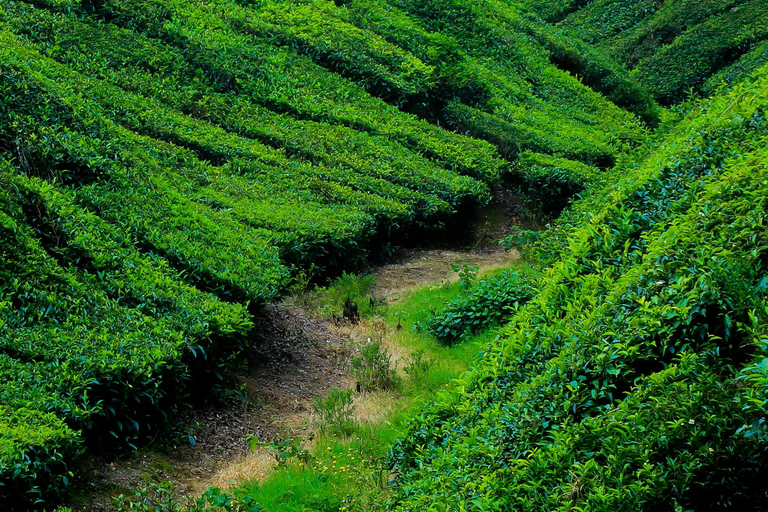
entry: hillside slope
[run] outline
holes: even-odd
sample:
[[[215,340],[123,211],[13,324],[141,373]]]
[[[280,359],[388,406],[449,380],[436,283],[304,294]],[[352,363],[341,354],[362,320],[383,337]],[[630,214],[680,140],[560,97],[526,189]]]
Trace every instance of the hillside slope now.
[[[0,390],[0,501],[20,510],[53,502],[68,488],[71,467],[85,451],[121,451],[151,441],[178,408],[211,395],[252,337],[252,316],[267,302],[281,296],[297,274],[323,278],[388,257],[393,247],[442,236],[491,198],[493,190],[511,182],[549,197],[557,214],[576,193],[627,173],[629,154],[648,143],[650,130],[671,116],[660,104],[676,104],[690,86],[714,93],[722,80],[736,83],[763,62],[764,2],[723,2],[694,16],[683,1],[629,9],[638,15],[617,30],[586,31],[596,17],[608,16],[619,2],[567,2],[436,0],[283,0],[188,2],[177,0],[0,0],[0,371],[6,378]],[[681,28],[670,41],[650,47],[636,63],[625,49],[669,25]],[[687,69],[689,41],[713,41],[722,56]],[[720,118],[692,116],[676,134],[705,119],[718,125]],[[594,201],[577,210],[592,215],[606,205]],[[739,106],[757,94],[728,95]],[[696,179],[682,176],[681,184],[698,187]],[[656,202],[673,204],[660,192]],[[720,117],[732,121],[731,106]]]
[[[767,358],[766,247],[765,213],[768,202],[768,127],[764,121],[768,100],[768,68],[764,67],[751,79],[718,98],[698,104],[674,130],[617,173],[605,188],[596,188],[570,210],[540,247],[555,252],[557,258],[538,283],[539,295],[521,309],[486,352],[483,361],[453,392],[441,397],[411,425],[406,435],[389,454],[398,478],[397,491],[390,504],[393,510],[589,510],[593,511],[680,510],[763,510],[768,502],[766,479]]]

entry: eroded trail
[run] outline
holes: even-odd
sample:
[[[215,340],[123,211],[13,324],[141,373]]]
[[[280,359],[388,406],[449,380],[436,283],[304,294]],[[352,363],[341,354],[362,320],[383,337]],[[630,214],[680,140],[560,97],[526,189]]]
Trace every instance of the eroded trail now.
[[[187,426],[187,431],[179,433],[180,447],[150,446],[128,459],[112,462],[91,459],[83,471],[88,481],[80,490],[89,497],[88,501],[70,504],[74,512],[106,512],[111,510],[115,495],[131,495],[138,489],[171,481],[179,495],[198,495],[210,487],[230,488],[244,479],[263,479],[277,462],[264,447],[251,452],[248,441],[249,435],[266,442],[292,437],[313,438],[312,401],[335,388],[349,389],[356,385],[349,371],[349,363],[357,347],[376,330],[389,330],[379,321],[365,319],[356,325],[326,319],[288,301],[270,305],[266,314],[257,320],[253,347],[248,354],[248,370],[236,376],[242,396],[234,396],[228,406],[210,406],[185,415],[180,421]],[[467,263],[486,271],[508,266],[519,258],[519,253],[491,246],[475,251],[438,250],[405,252],[399,261],[374,269],[375,281],[370,293],[379,302],[391,305],[412,289],[457,279],[450,264]],[[385,416],[390,405],[387,398],[364,394],[355,397],[358,420],[374,422]],[[406,355],[394,336],[384,336],[382,341],[395,361]],[[191,436],[194,446],[188,443]]]

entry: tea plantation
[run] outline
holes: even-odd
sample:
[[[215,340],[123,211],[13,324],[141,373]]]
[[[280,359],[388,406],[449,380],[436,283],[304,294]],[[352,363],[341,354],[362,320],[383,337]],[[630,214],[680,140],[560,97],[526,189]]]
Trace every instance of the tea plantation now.
[[[525,250],[542,273],[506,273],[484,282],[429,327],[452,342],[493,322],[509,322],[457,390],[438,397],[388,453],[393,478],[389,509],[493,511],[532,510],[764,510],[768,505],[768,336],[768,240],[764,223],[768,198],[768,0],[210,0],[0,0],[0,510],[51,509],[65,496],[84,454],[125,452],[148,443],[169,426],[175,412],[218,393],[252,339],[252,315],[285,292],[298,274],[321,279],[387,259],[395,247],[448,238],[501,187],[519,188],[551,215],[563,214]]]

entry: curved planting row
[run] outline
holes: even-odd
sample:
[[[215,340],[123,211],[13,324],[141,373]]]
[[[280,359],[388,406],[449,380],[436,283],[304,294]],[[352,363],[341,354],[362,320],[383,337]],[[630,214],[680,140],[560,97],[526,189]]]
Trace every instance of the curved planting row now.
[[[768,202],[768,124],[768,69],[764,67],[755,77],[710,102],[698,104],[683,122],[635,163],[612,175],[607,186],[594,188],[561,219],[561,226],[539,245],[543,255],[553,259],[537,284],[538,294],[519,310],[487,350],[481,364],[452,392],[436,398],[428,411],[413,420],[406,435],[389,453],[398,484],[390,505],[392,510],[438,510],[448,502],[463,510],[760,510],[766,507],[766,421],[768,417],[766,251],[765,213]]]

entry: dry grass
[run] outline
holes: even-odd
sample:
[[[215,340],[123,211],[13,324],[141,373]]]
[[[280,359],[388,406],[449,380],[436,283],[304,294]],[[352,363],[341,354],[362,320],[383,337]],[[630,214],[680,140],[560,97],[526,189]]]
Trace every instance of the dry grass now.
[[[255,479],[259,481],[263,481],[277,464],[275,459],[266,448],[258,448],[257,450],[243,455],[237,459],[227,464],[222,467],[208,479],[202,479],[195,483],[193,487],[193,492],[197,494],[201,493],[212,486],[218,487],[225,490],[230,489],[238,485],[242,481]]]
[[[388,391],[374,391],[355,395],[354,399],[356,418],[361,424],[368,425],[377,425],[387,420],[395,406],[397,399],[396,393]]]
[[[428,251],[416,251],[404,262],[391,264],[380,267],[375,274],[376,278],[371,293],[378,299],[389,303],[397,300],[402,297],[404,293],[412,289],[456,280],[458,276],[452,271],[451,263],[466,263],[473,266],[479,266],[482,273],[510,266],[515,261],[520,259],[520,254],[517,250],[505,251],[501,250],[487,251],[464,252],[444,250],[432,250]]]

